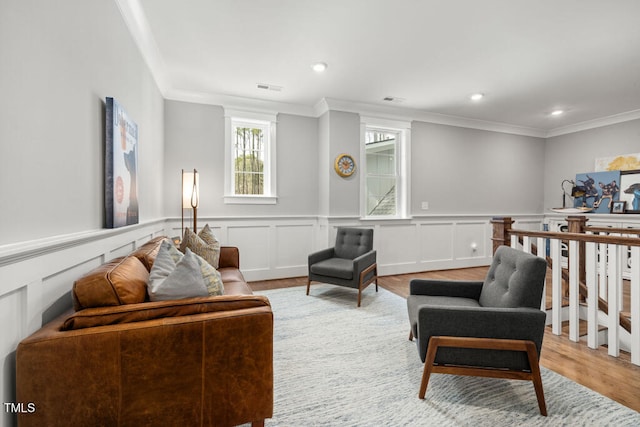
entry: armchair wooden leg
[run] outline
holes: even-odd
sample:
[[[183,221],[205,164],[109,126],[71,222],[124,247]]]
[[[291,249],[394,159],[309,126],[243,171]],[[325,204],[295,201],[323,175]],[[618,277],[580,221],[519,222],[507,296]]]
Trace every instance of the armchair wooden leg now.
[[[307,282],[306,295],[309,295],[310,289],[311,280],[309,278]]]
[[[543,416],[547,416],[547,412],[543,388],[539,366],[539,361],[537,355],[537,351],[534,343],[530,341],[526,342],[528,359],[531,368],[531,372],[532,380],[535,390],[537,398],[539,408],[540,412]]]
[[[409,341],[413,341],[413,337],[414,339],[412,330],[411,328],[409,336]]]
[[[537,349],[533,341],[523,340],[459,337],[440,336],[432,336],[429,340],[419,395],[420,400],[424,398],[431,373],[436,373],[501,378],[532,381],[534,386],[541,415],[547,416],[547,412],[540,372]],[[526,352],[530,366],[531,372],[514,370],[479,368],[468,366],[434,365],[435,357],[439,347],[446,347],[502,350],[519,351]]]
[[[419,394],[419,398],[424,399],[435,359],[436,354],[438,347],[438,342],[437,337],[432,337],[429,341],[424,367],[422,379]]]

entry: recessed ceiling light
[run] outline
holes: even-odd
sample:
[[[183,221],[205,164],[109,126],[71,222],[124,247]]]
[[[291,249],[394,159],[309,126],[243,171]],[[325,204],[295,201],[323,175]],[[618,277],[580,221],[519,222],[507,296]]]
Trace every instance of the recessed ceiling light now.
[[[563,114],[564,112],[564,110],[555,110],[550,113],[553,116],[558,116]]]
[[[475,93],[470,96],[470,99],[474,101],[478,101],[484,98],[484,94],[480,93]]]
[[[312,65],[312,69],[316,72],[320,73],[325,71],[326,70],[328,66],[326,63],[322,62],[317,62]]]

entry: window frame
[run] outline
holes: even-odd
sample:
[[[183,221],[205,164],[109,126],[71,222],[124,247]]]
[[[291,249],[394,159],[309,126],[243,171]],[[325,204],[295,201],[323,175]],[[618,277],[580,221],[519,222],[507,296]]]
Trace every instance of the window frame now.
[[[276,136],[277,118],[276,114],[245,111],[239,110],[225,109],[225,181],[224,204],[277,204],[276,179]],[[265,129],[263,174],[264,178],[264,194],[257,194],[247,195],[235,193],[235,129],[238,124],[251,125]]]
[[[362,116],[360,132],[360,154],[362,171],[360,181],[360,206],[361,218],[367,220],[385,220],[410,219],[410,179],[411,137],[411,122]],[[395,133],[397,137],[395,144],[396,194],[396,215],[369,215],[367,211],[367,179],[368,175],[366,149],[366,133],[370,131],[377,131]]]

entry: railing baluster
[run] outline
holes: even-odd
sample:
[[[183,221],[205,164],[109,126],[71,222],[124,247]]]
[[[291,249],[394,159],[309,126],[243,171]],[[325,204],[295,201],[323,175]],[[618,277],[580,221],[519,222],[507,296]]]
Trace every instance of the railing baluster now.
[[[527,253],[531,253],[531,239],[529,236],[525,236],[524,235],[523,240],[522,250]]]
[[[587,302],[587,326],[588,330],[587,343],[590,348],[595,349],[598,347],[598,303],[597,280],[597,264],[596,260],[597,254],[597,245],[595,243],[587,242],[585,251],[586,269],[586,283],[588,291]]]
[[[622,250],[623,246],[611,243],[608,247],[608,270],[609,274],[608,289],[608,318],[607,322],[608,332],[608,354],[615,357],[619,357],[619,300],[618,295],[622,278],[621,274]]]
[[[599,296],[606,302],[608,298],[607,283],[607,244],[603,243],[598,244],[599,258],[598,264],[599,266]],[[597,234],[603,234],[602,232]]]
[[[547,240],[538,236],[536,245],[537,247],[537,256],[541,258],[546,259],[546,244]],[[541,306],[541,310],[546,312],[546,296],[547,294],[546,279],[543,288]]]
[[[556,335],[561,335],[562,331],[562,280],[561,257],[561,240],[557,239],[551,239],[550,246],[553,267],[552,272],[552,333]]]
[[[569,243],[569,339],[574,342],[579,342],[579,281],[579,248],[578,241],[571,240]]]
[[[632,245],[631,250],[631,307],[631,362],[636,365],[640,365],[640,247]]]
[[[514,234],[512,234],[510,239],[511,243],[510,244],[512,248],[518,248],[519,246],[518,236]]]

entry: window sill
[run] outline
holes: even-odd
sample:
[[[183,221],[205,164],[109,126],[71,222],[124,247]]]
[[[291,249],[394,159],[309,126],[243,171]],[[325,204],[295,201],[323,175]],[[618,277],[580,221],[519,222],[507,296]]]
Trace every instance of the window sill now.
[[[224,196],[224,204],[243,204],[266,205],[272,205],[277,204],[277,196],[271,196],[241,195],[232,195],[228,196]]]

